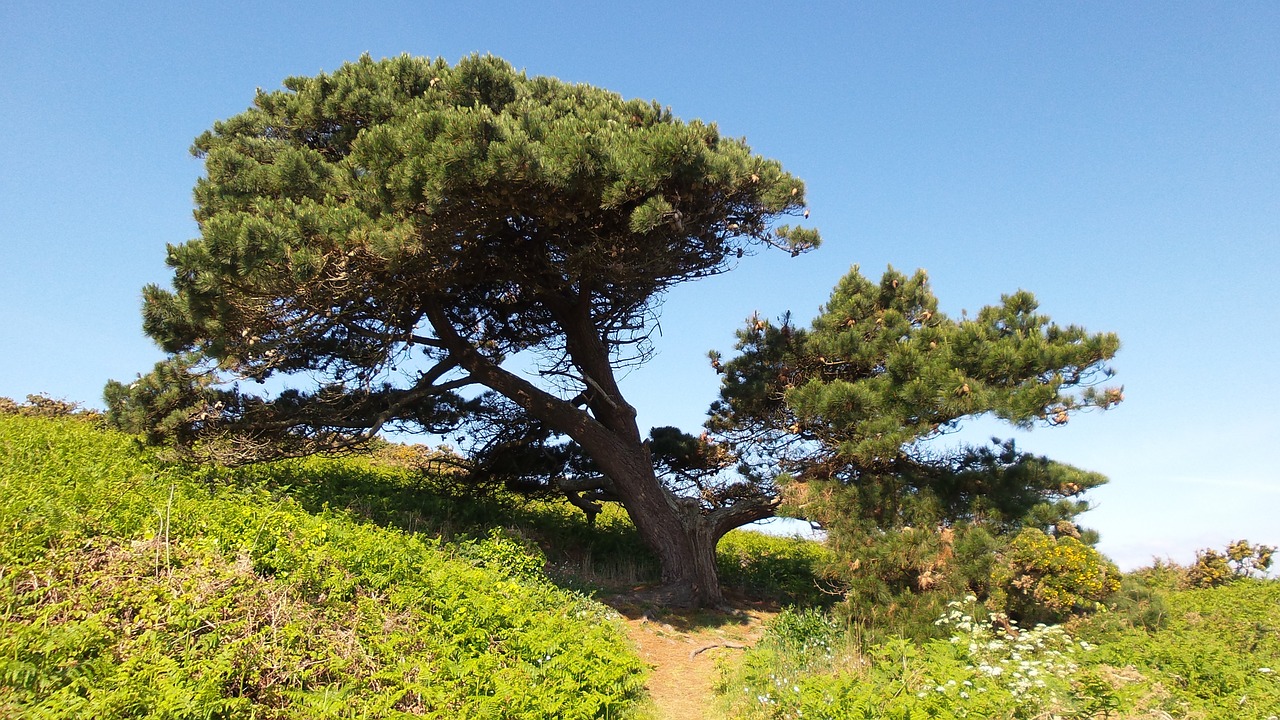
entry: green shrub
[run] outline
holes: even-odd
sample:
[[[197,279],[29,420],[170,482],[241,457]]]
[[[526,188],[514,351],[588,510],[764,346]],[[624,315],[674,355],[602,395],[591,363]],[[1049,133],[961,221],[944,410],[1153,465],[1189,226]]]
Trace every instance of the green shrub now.
[[[934,622],[952,599],[972,593],[984,598],[989,594],[990,577],[1001,542],[982,527],[963,524],[935,530],[908,528],[868,534],[855,544],[847,542],[832,558],[839,558],[826,567],[827,573],[843,582],[844,600],[838,607],[838,613],[857,629],[864,642],[873,643],[900,636],[920,641],[941,636]]]
[[[813,611],[792,610],[779,616],[737,667],[726,668],[718,688],[730,718],[862,718],[867,720],[917,718],[1039,718],[1174,717],[1201,720],[1269,720],[1280,704],[1280,582],[1246,579],[1219,588],[1169,591],[1142,574],[1127,579],[1122,591],[1140,597],[1138,590],[1155,591],[1169,609],[1161,628],[1152,630],[1121,621],[1119,614],[1099,613],[1074,620],[1071,627],[1042,625],[1024,630],[1009,622],[1010,633],[981,620],[982,609],[974,595],[950,605],[936,622],[945,637],[918,643],[901,638],[860,645]]]
[[[815,654],[830,657],[836,646],[840,644],[842,626],[825,613],[813,608],[787,608],[772,619],[766,628],[768,642],[788,653],[796,653],[800,657],[809,657]]]
[[[1187,581],[1190,587],[1207,588],[1221,586],[1235,579],[1236,576],[1228,562],[1227,556],[1212,549],[1205,549],[1197,552],[1196,562],[1187,571]]]
[[[54,398],[44,394],[29,394],[24,402],[19,403],[7,397],[0,397],[0,415],[14,414],[32,417],[45,417],[49,418],[66,417],[76,417],[96,421],[100,419],[100,414],[95,411],[82,409],[80,404],[60,399]]]
[[[1130,668],[1137,676],[1127,680],[1121,694],[1127,705],[1184,718],[1264,720],[1275,715],[1280,705],[1280,582],[1245,578],[1221,587],[1166,592],[1168,615],[1163,625],[1156,629],[1123,626],[1100,614],[1082,622],[1077,630],[1101,646],[1094,661],[1101,667]]]
[[[460,554],[478,566],[521,580],[536,580],[544,578],[547,564],[546,556],[538,545],[514,530],[493,527],[484,539],[464,541],[457,546]]]
[[[993,572],[991,597],[987,606],[1029,623],[1062,621],[1073,614],[1094,611],[1102,607],[1102,602],[1120,588],[1119,570],[1095,549],[1070,536],[1052,537],[1034,528],[1026,528],[1016,536],[1002,554],[1001,561]]]
[[[1122,578],[1119,589],[1107,602],[1111,617],[1100,619],[1099,622],[1119,622],[1131,627],[1152,631],[1161,629],[1168,624],[1170,617],[1169,591],[1145,581],[1143,577],[1138,575],[1128,575]]]
[[[821,543],[799,538],[782,538],[745,530],[735,530],[724,536],[717,547],[717,568],[722,585],[727,589],[734,590],[754,598],[807,605],[828,605],[839,598],[827,591],[821,577],[822,569],[832,562],[831,552]]]
[[[1231,542],[1223,553],[1209,548],[1198,551],[1196,562],[1185,572],[1188,586],[1202,588],[1216,587],[1240,578],[1259,576],[1265,576],[1271,565],[1275,547],[1258,544],[1253,546],[1246,540]]]
[[[1078,643],[1063,628],[1039,626],[1011,637],[975,620],[976,598],[970,595],[964,602],[952,602],[937,623],[947,637],[918,644],[899,637],[867,646],[860,654],[827,623],[807,612],[783,613],[771,624],[758,646],[748,652],[740,667],[726,672],[719,686],[730,718],[798,718],[861,719],[1087,717],[1090,709],[1115,705],[1109,684],[1090,689],[1081,679],[1080,664],[1092,647],[1087,643]]]

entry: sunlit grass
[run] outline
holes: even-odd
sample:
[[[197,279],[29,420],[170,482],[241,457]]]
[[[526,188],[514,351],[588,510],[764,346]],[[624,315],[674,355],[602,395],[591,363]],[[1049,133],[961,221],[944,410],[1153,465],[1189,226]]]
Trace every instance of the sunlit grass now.
[[[371,518],[367,511],[285,489],[313,488],[317,477],[372,484],[385,471],[350,460],[307,460],[240,471],[165,466],[148,458],[132,439],[75,419],[52,420],[0,415],[0,611],[0,715],[40,717],[394,717],[418,714],[440,717],[619,717],[642,698],[643,670],[609,609],[548,583],[540,572],[529,572],[522,546],[502,534],[454,545]],[[373,511],[383,501],[374,495],[366,500]]]

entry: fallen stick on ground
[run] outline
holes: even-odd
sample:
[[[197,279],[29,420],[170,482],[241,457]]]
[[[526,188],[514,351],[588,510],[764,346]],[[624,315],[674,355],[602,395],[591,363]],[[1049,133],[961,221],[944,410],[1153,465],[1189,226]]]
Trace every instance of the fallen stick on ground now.
[[[717,648],[740,649],[746,649],[750,646],[730,643],[719,643],[717,644],[711,644],[690,652],[690,659],[694,658],[698,655],[708,650]]]

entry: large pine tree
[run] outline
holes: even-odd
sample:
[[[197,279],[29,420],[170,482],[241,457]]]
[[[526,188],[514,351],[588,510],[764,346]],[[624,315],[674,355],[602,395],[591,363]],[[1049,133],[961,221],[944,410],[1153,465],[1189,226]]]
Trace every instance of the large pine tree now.
[[[1054,324],[1025,290],[1005,295],[999,304],[984,307],[972,318],[953,319],[942,313],[923,270],[909,277],[890,268],[876,284],[854,267],[840,282],[810,328],[797,327],[786,317],[779,325],[755,317],[739,332],[738,355],[726,363],[713,354],[713,364],[723,373],[721,397],[713,406],[709,425],[764,477],[779,481],[791,501],[788,511],[821,524],[849,566],[880,573],[857,555],[877,552],[875,544],[911,527],[953,538],[951,528],[980,527],[983,533],[1010,536],[1025,527],[1076,536],[1075,516],[1088,508],[1080,495],[1107,480],[1102,475],[1018,451],[1010,440],[991,446],[947,446],[941,439],[975,417],[994,416],[1018,428],[1064,425],[1075,412],[1108,408],[1122,400],[1121,388],[1101,386],[1113,374],[1108,364],[1120,347],[1116,335]],[[907,561],[916,574],[937,570],[930,562]],[[920,577],[903,578],[921,590]]]
[[[454,65],[405,56],[377,62],[365,57],[330,74],[287,79],[284,91],[259,92],[252,107],[197,138],[193,150],[207,168],[195,191],[200,237],[168,248],[174,288],[145,288],[144,330],[174,357],[131,386],[114,383],[106,390],[113,417],[160,440],[173,439],[218,450],[224,460],[244,461],[350,447],[387,428],[439,432],[487,418],[514,422],[505,438],[535,442],[565,436],[592,461],[592,473],[551,472],[549,481],[576,500],[593,491],[619,500],[659,560],[670,601],[713,604],[722,600],[713,565],[716,541],[729,529],[772,513],[777,497],[760,493],[689,494],[662,480],[688,478],[689,448],[656,458],[616,380],[618,367],[644,359],[660,298],[674,284],[722,273],[754,246],[774,245],[796,254],[817,244],[817,233],[778,225],[779,218],[804,212],[804,186],[799,180],[707,123],[681,121],[657,103],[631,100],[597,88],[524,75],[496,57],[469,57]],[[250,392],[252,380],[294,387],[283,392]]]

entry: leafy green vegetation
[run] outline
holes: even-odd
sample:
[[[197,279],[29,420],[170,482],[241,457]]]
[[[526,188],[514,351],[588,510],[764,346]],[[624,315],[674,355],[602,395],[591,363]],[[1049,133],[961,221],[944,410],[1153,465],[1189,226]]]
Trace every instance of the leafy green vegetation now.
[[[1268,720],[1280,706],[1280,582],[1250,579],[1211,589],[1158,588],[1167,575],[1140,573],[1127,577],[1121,591],[1111,598],[1113,610],[1063,624],[1020,629],[1016,622],[988,614],[974,596],[950,603],[935,622],[944,637],[915,641],[900,636],[868,642],[852,627],[814,610],[788,610],[777,617],[758,646],[748,651],[740,665],[726,669],[719,688],[727,714],[734,718],[1052,718],[1149,717]]]
[[[458,497],[421,449],[387,446],[361,456],[291,460],[233,470],[161,463],[133,437],[101,429],[95,417],[64,417],[73,407],[40,402],[0,410],[0,714],[24,718],[629,717],[644,713],[644,668],[625,639],[615,613],[579,592],[624,592],[658,581],[659,567],[620,508],[606,507],[590,527],[576,509],[496,492]],[[1162,564],[1123,576],[1083,541],[1029,529],[1001,544],[973,527],[954,534],[900,530],[859,551],[857,573],[838,547],[738,531],[725,535],[718,549],[718,571],[726,589],[747,599],[794,603],[771,622],[760,642],[723,667],[719,705],[731,718],[1176,718],[1268,720],[1280,705],[1280,581],[1262,579],[1271,549],[1237,541],[1222,554],[1228,573],[1204,588],[1205,568]],[[873,578],[879,583],[839,584],[829,569],[843,563],[847,577]],[[1058,624],[1030,627],[1039,612]]]
[[[1011,718],[1088,716],[1089,698],[1078,697],[1072,684],[1091,645],[1077,642],[1060,627],[1039,626],[1013,637],[997,633],[968,613],[973,596],[964,601],[953,601],[938,622],[951,636],[918,644],[900,637],[858,651],[835,623],[813,612],[787,612],[777,617],[760,645],[748,655],[739,670],[724,679],[722,688],[731,716],[743,718]]]
[[[590,525],[580,510],[562,502],[533,500],[505,492],[459,493],[457,483],[443,480],[423,461],[421,446],[376,446],[371,459],[362,457],[330,458],[321,463],[311,460],[287,460],[239,469],[234,476],[242,482],[260,484],[286,493],[313,513],[332,508],[377,524],[456,539],[453,550],[466,554],[476,538],[484,538],[495,528],[504,528],[541,557],[547,574],[560,584],[588,591],[614,592],[660,582],[660,567],[655,557],[646,549],[622,507],[606,503]],[[829,604],[834,600],[815,579],[833,558],[822,544],[746,531],[730,531],[717,547],[717,569],[724,589],[757,599],[803,604]]]
[[[1204,549],[1198,553],[1196,561],[1187,571],[1186,578],[1188,584],[1195,587],[1214,587],[1226,584],[1240,578],[1249,577],[1265,573],[1270,567],[1276,547],[1260,545],[1252,545],[1244,540],[1232,542],[1223,553],[1213,549]]]
[[[643,670],[608,608],[548,583],[524,543],[501,531],[458,545],[372,524],[343,507],[309,509],[281,488],[304,487],[313,476],[394,473],[356,460],[309,460],[237,471],[166,466],[146,457],[131,437],[97,429],[88,421],[0,415],[0,612],[0,715],[22,717],[228,717],[616,717],[634,707],[642,692]]]
[[[1181,718],[1269,718],[1280,714],[1280,581],[1242,578],[1237,582],[1211,588],[1156,590],[1157,604],[1167,608],[1167,615],[1160,627],[1149,630],[1100,614],[1082,625],[1079,632],[1099,645],[1096,662],[1112,669],[1120,696],[1127,706],[1152,707]],[[1148,588],[1159,579],[1141,584]]]
[[[822,606],[832,604],[837,598],[829,592],[820,579],[821,569],[833,561],[831,552],[822,544],[798,538],[782,538],[749,531],[733,531],[724,537],[717,548],[718,570],[723,585],[727,588],[755,598],[765,598],[805,606]]]
[[[1076,613],[1087,612],[1101,608],[1102,602],[1120,589],[1119,570],[1095,549],[1070,536],[1052,537],[1034,528],[1024,528],[1011,542],[1003,554],[1003,562],[994,575],[992,604],[1003,607],[1004,612],[1028,622],[1051,622],[1064,620]]]

